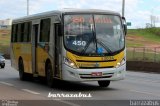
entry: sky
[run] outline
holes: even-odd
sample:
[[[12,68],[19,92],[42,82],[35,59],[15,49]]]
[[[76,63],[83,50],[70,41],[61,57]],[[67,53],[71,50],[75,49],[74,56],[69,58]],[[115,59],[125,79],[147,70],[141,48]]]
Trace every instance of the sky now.
[[[122,12],[122,0],[29,0],[29,13],[30,15],[43,12],[61,9],[68,8],[88,9],[99,9],[115,11],[121,14]],[[150,20],[151,15],[157,17],[156,24],[156,26],[160,26],[160,0],[125,0],[125,15],[127,22],[131,22],[132,25],[127,28],[142,28],[146,27],[146,23],[151,23],[151,18]],[[7,18],[13,19],[22,17],[27,15],[27,0],[0,0],[0,20],[5,19],[9,19]]]

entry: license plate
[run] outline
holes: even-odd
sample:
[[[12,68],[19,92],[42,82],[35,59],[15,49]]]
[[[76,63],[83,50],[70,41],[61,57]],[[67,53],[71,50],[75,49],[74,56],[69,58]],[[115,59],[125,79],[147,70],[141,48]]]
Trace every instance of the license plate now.
[[[93,72],[92,71],[91,76],[102,76],[102,72]]]

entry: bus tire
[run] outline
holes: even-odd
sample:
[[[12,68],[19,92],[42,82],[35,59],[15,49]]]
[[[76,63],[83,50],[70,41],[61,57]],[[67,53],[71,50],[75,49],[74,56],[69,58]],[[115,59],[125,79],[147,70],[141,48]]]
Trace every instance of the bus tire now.
[[[110,81],[98,81],[99,86],[102,87],[108,87],[110,85]]]
[[[19,76],[20,80],[24,81],[25,79],[26,81],[26,73],[24,71],[24,67],[23,60],[21,58],[19,61]]]
[[[6,67],[4,66],[4,65],[0,67],[2,68]]]
[[[48,63],[47,67],[46,68],[46,78],[47,84],[49,87],[53,87],[53,83],[54,81],[53,76],[53,72],[52,68],[51,63]]]

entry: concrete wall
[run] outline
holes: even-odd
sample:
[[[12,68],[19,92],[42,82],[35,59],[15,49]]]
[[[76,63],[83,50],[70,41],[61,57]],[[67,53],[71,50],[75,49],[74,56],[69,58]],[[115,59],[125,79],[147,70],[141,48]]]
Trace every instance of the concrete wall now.
[[[150,62],[136,61],[127,61],[127,70],[140,71],[147,72],[151,72],[160,73],[160,63]]]

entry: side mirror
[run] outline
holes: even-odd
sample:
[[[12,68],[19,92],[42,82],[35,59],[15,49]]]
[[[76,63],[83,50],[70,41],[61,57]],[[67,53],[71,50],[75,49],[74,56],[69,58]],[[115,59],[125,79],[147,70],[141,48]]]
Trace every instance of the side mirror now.
[[[127,33],[127,25],[125,17],[122,17],[123,27],[125,36]]]

